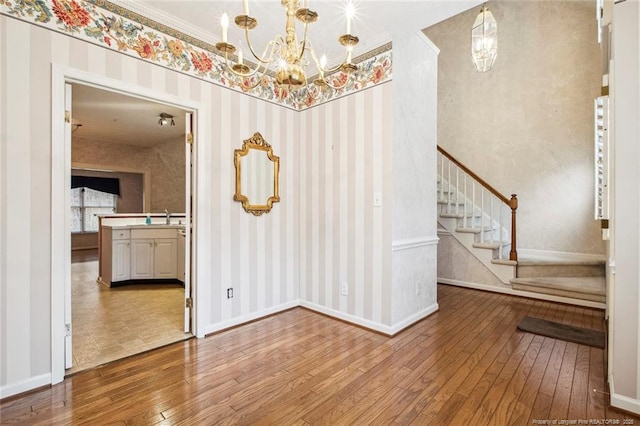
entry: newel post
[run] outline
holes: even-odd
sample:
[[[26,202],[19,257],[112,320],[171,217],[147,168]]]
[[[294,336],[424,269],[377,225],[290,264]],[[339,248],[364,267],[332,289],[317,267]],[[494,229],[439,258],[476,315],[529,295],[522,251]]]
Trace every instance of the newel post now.
[[[511,247],[509,256],[510,260],[517,261],[516,236],[516,212],[518,205],[517,194],[511,194],[511,198],[509,201],[509,205],[511,209],[511,220],[512,224],[511,229]]]

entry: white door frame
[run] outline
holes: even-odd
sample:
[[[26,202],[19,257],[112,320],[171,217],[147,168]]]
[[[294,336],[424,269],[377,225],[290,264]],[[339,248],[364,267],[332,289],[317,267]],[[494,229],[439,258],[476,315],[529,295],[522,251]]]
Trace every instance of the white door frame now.
[[[202,274],[200,265],[204,262],[197,262],[198,254],[206,257],[208,250],[197,239],[198,217],[206,217],[201,210],[206,203],[198,203],[198,194],[206,191],[205,179],[198,179],[199,171],[204,169],[198,167],[198,156],[207,154],[209,150],[196,141],[206,140],[204,121],[197,118],[207,116],[206,106],[196,101],[177,97],[140,86],[52,63],[52,148],[51,226],[51,380],[53,385],[64,380],[65,370],[65,290],[71,279],[70,264],[70,212],[68,208],[69,189],[64,185],[70,180],[71,162],[71,150],[70,141],[65,138],[65,83],[78,83],[170,105],[192,112],[195,118],[194,141],[195,146],[193,158],[194,180],[192,187],[192,195],[194,202],[192,213],[192,235],[191,280],[193,301],[192,316],[192,333],[198,337],[204,337],[204,328],[206,324],[201,319],[206,317],[207,308],[200,309],[210,290],[206,280],[197,280]]]

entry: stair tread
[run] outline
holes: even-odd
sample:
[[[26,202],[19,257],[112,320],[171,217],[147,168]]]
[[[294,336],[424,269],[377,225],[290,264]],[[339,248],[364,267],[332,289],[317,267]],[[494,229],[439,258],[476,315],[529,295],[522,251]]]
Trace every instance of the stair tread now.
[[[528,278],[515,278],[511,280],[511,284],[516,284],[525,285],[529,287],[538,287],[542,288],[563,290],[572,292],[597,295],[601,296],[605,296],[605,281],[604,277],[532,277]]]
[[[443,205],[449,204],[454,205],[457,203],[453,201],[451,202],[448,201],[450,200],[443,199],[439,199],[438,198],[437,203]],[[466,204],[463,202],[458,202],[458,205],[463,206]]]
[[[459,227],[455,228],[456,232],[469,233],[473,233],[477,234],[482,232],[485,231],[491,231],[495,229],[496,228],[486,227],[482,228],[466,227]]]
[[[604,259],[591,259],[587,260],[581,259],[569,259],[564,257],[548,255],[546,256],[541,255],[537,256],[533,255],[528,255],[520,254],[518,261],[519,266],[555,266],[570,265],[583,266],[594,265],[598,266],[603,265],[606,263]]]
[[[493,249],[493,250],[508,246],[510,245],[510,242],[509,242],[504,241],[504,242],[483,243],[473,243],[472,246],[478,248],[489,249]]]
[[[462,213],[440,213],[439,215],[444,218],[463,218],[466,216]],[[466,217],[469,218],[476,218],[480,216],[475,216],[471,213],[467,213]]]

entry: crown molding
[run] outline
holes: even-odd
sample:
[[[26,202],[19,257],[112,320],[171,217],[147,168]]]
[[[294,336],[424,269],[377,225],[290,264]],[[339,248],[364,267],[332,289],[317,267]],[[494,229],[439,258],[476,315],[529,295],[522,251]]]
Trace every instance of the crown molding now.
[[[115,5],[126,9],[132,12],[145,17],[167,27],[195,38],[212,45],[220,41],[219,37],[212,33],[204,31],[200,28],[193,25],[185,21],[151,6],[140,1],[122,0],[109,0],[109,2]]]

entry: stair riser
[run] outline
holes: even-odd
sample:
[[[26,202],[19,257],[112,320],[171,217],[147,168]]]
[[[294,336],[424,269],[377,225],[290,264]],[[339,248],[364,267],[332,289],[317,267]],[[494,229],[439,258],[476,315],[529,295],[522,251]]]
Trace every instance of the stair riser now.
[[[555,289],[541,288],[534,285],[518,284],[513,284],[513,289],[518,290],[543,294],[547,294],[559,296],[572,298],[582,300],[594,301],[596,302],[605,303],[605,296],[575,292],[559,289]]]
[[[519,264],[517,268],[517,277],[521,278],[536,277],[590,277],[605,276],[605,270],[604,265],[525,265]]]

